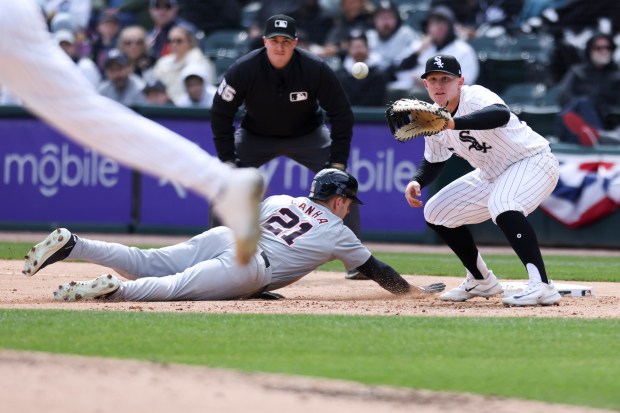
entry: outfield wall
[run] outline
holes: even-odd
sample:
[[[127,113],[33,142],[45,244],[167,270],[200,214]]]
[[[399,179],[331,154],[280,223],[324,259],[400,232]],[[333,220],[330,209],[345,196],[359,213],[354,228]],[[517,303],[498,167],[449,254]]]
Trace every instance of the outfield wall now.
[[[85,231],[164,233],[196,233],[207,228],[209,203],[174,183],[144,175],[126,168],[114,161],[75,144],[22,109],[14,107],[2,107],[0,113],[0,230],[46,230],[59,226]],[[434,243],[438,241],[424,224],[421,209],[409,208],[404,198],[404,190],[424,152],[422,139],[399,144],[392,138],[385,124],[383,111],[379,109],[355,108],[356,118],[349,167],[360,183],[360,196],[366,205],[361,208],[363,239],[377,241],[414,242]],[[539,211],[530,217],[536,225],[542,245],[567,246],[620,247],[620,238],[612,230],[620,227],[620,214],[615,214],[588,227],[576,230],[570,229]],[[137,111],[190,139],[210,153],[215,153],[211,134],[209,114],[206,110],[140,107]],[[269,188],[267,195],[285,193],[296,195],[305,195],[313,174],[286,158],[278,158],[261,168],[268,179]],[[461,160],[449,161],[447,170],[436,184],[423,192],[425,198],[454,177],[468,171],[468,166]],[[482,224],[473,228],[476,238],[490,244],[506,243],[493,225]],[[581,148],[558,147],[554,151],[585,151]]]

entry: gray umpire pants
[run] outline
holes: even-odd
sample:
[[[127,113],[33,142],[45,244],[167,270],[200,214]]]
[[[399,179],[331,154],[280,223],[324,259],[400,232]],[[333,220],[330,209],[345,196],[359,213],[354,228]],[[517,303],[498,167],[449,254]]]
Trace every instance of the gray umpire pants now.
[[[316,173],[325,167],[331,154],[331,140],[330,133],[327,127],[323,125],[305,136],[285,138],[258,136],[242,128],[238,128],[235,133],[235,144],[237,156],[243,167],[259,167],[280,156],[288,157]],[[352,204],[349,213],[343,221],[354,233],[359,238],[361,234],[359,204]],[[210,226],[216,226],[220,223],[210,214]]]

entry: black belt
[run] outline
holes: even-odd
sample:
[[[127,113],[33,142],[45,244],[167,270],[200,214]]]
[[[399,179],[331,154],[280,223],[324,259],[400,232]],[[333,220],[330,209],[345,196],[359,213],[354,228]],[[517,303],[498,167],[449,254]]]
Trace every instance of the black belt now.
[[[265,263],[265,268],[269,268],[270,266],[270,262],[267,257],[267,256],[264,251],[261,251],[260,254],[263,259]]]

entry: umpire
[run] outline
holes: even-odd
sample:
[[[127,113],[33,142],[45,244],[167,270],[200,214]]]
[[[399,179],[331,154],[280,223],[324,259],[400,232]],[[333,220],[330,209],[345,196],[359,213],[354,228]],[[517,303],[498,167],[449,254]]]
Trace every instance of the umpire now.
[[[327,166],[345,170],[349,156],[354,119],[350,103],[344,90],[332,69],[320,58],[303,49],[297,47],[296,24],[293,18],[280,14],[267,19],[263,41],[264,47],[252,51],[240,58],[227,70],[215,96],[211,110],[214,142],[220,160],[246,167],[258,167],[279,156],[285,156],[305,166],[315,173]],[[344,222],[359,238],[360,232],[360,221],[359,210],[356,204]],[[238,110],[243,104],[245,111],[239,128],[235,130],[234,119]],[[329,121],[331,129],[325,125],[323,109]]]

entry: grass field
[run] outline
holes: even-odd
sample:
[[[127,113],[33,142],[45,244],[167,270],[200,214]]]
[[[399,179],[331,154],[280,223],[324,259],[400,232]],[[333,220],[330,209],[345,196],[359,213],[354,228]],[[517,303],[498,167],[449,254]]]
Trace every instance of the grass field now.
[[[620,409],[620,396],[617,391],[620,368],[620,320],[523,319],[408,317],[289,315],[235,315],[9,310],[0,312],[0,348],[144,360],[230,368],[248,371],[276,372],[350,380],[371,384],[380,384],[445,391],[469,392],[613,409]]]
[[[568,281],[604,281],[615,282],[620,281],[620,259],[616,257],[557,256],[544,256],[546,265],[553,278]],[[377,258],[388,263],[402,274],[421,275],[456,276],[461,277],[465,275],[462,265],[453,254],[389,253],[378,253],[374,254]],[[513,255],[485,255],[485,260],[494,273],[504,279],[523,279],[523,266],[517,257]],[[14,259],[21,260],[33,244],[27,243],[14,243],[0,242],[0,259]],[[321,270],[330,271],[343,271],[344,267],[339,261],[333,261],[320,267]]]
[[[222,367],[250,371],[278,372],[432,390],[468,392],[620,410],[620,319],[416,317],[295,315],[190,314],[47,310],[0,310],[0,348],[96,356]],[[620,259],[612,257],[545,256],[548,268],[557,279],[580,281],[619,281]],[[449,254],[389,254],[377,253],[378,257],[405,274],[449,275],[462,274],[460,263]],[[522,278],[522,265],[514,256],[486,256],[487,261],[502,278]],[[30,244],[0,244],[0,259],[21,259]],[[342,270],[341,263],[329,263],[322,270]]]

